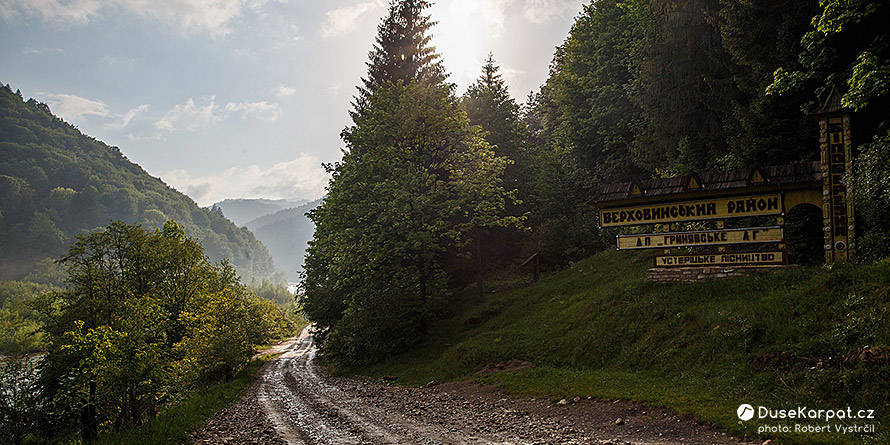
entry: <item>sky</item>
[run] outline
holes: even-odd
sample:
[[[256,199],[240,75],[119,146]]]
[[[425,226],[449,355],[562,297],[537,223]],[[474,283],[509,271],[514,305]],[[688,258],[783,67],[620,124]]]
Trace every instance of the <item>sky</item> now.
[[[389,0],[0,0],[0,82],[49,105],[53,112],[85,133],[119,149],[131,160],[205,207],[226,198],[312,199],[321,197],[329,178],[321,164],[340,160],[344,146],[339,133],[351,123],[349,113],[380,23],[387,11]],[[478,77],[485,59],[491,52],[514,98],[521,103],[544,83],[556,47],[564,41],[584,0],[439,0],[427,11],[438,24],[432,28],[433,40],[459,95]]]

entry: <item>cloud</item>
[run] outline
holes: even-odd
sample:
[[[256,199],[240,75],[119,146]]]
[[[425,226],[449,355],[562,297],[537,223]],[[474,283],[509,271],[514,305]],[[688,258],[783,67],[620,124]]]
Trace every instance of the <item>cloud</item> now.
[[[69,122],[77,121],[86,116],[92,116],[107,117],[111,115],[108,105],[103,102],[84,98],[75,95],[65,94],[39,93],[37,95],[40,100],[48,104],[55,115],[59,116]]]
[[[19,16],[36,17],[46,22],[69,23],[83,26],[96,18],[121,12],[135,14],[145,18],[163,22],[179,27],[182,32],[186,34],[205,32],[215,36],[227,35],[231,30],[231,25],[247,8],[257,13],[266,4],[267,0],[36,0],[1,0],[0,5],[0,14],[8,23]]]
[[[476,27],[470,31],[483,32],[495,38],[502,36],[505,27],[506,9],[511,6],[516,0],[453,0],[449,3],[440,5],[448,12],[443,14],[440,24],[446,20],[456,21],[468,28]],[[452,29],[457,24],[451,24]]]
[[[253,118],[269,122],[275,122],[281,116],[282,112],[281,108],[276,104],[271,104],[264,101],[249,103],[238,103],[230,102],[226,104],[226,113],[232,113],[241,112],[244,119]]]
[[[172,109],[167,112],[163,118],[155,123],[155,127],[165,130],[172,131],[181,128],[192,130],[204,125],[213,125],[221,119],[221,115],[215,114],[219,107],[215,103],[215,96],[211,96],[207,104],[201,107],[196,106],[194,101],[191,97],[185,103],[175,105]]]
[[[22,49],[22,54],[27,55],[39,55],[49,53],[54,53],[61,54],[65,52],[60,48],[55,47],[49,48],[42,48],[38,49],[36,48],[26,47]]]
[[[203,106],[197,106],[193,98],[189,98],[185,103],[176,105],[165,114],[163,118],[155,122],[155,127],[162,130],[173,131],[181,129],[194,130],[203,126],[212,126],[224,119],[228,118],[231,114],[240,113],[244,119],[255,119],[268,122],[275,122],[283,113],[279,105],[274,103],[269,103],[265,101],[236,103],[229,101],[223,109],[215,101],[215,96],[211,96]]]
[[[304,37],[300,34],[298,25],[291,24],[289,27],[289,34],[292,36],[290,37],[292,41],[300,41],[304,40]]]
[[[572,14],[580,11],[583,2],[579,0],[526,0],[523,10],[526,19],[534,23],[545,23],[556,17]]]
[[[296,159],[278,163],[265,169],[256,165],[244,167],[233,167],[218,173],[206,175],[194,174],[182,169],[165,172],[160,175],[164,181],[177,189],[186,193],[201,205],[206,206],[227,198],[258,198],[277,199],[294,198],[309,199],[321,197],[330,177],[328,173],[324,171],[318,158],[302,152]]]
[[[132,120],[135,116],[146,111],[151,107],[147,104],[144,104],[130,110],[122,116],[118,116],[116,121],[105,124],[106,129],[116,130],[120,130],[127,126]]]
[[[322,25],[321,32],[322,37],[327,38],[346,34],[352,30],[357,20],[364,14],[368,12],[385,6],[384,1],[365,1],[359,3],[331,10],[326,13],[327,18],[326,22]]]
[[[108,70],[122,72],[132,72],[136,65],[136,59],[129,57],[125,57],[110,55],[104,55],[99,62],[101,68]]]
[[[280,84],[276,90],[276,95],[280,97],[287,97],[294,96],[297,91],[295,88],[287,86]]]
[[[92,115],[107,121],[104,125],[104,129],[120,130],[127,126],[138,115],[146,111],[151,107],[146,103],[130,110],[123,114],[112,112],[109,106],[102,101],[89,99],[74,95],[68,94],[38,93],[38,98],[48,104],[55,115],[61,117],[70,123],[78,124]]]

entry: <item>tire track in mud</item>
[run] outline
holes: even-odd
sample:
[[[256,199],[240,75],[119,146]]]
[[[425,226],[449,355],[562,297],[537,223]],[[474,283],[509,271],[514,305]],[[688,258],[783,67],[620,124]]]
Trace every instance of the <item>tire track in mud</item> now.
[[[328,382],[318,370],[315,361],[316,349],[308,330],[304,330],[294,345],[274,362],[269,370],[263,374],[258,394],[261,406],[280,434],[288,443],[312,445],[319,444],[440,444],[497,443],[492,440],[465,437],[452,431],[446,432],[439,430],[433,426],[412,421],[397,413],[378,408],[368,401],[349,395],[335,385]]]

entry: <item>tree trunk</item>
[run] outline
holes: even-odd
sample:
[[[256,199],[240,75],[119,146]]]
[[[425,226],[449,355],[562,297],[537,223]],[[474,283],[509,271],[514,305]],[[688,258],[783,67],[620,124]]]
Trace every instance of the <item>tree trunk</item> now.
[[[484,296],[484,264],[482,256],[482,231],[477,228],[476,240],[475,241],[477,277],[477,295],[480,301],[482,301]]]
[[[94,381],[90,381],[89,386],[89,392],[88,401],[81,411],[81,430],[82,436],[85,442],[92,442],[96,440],[98,436],[98,423],[96,405],[96,384]]]

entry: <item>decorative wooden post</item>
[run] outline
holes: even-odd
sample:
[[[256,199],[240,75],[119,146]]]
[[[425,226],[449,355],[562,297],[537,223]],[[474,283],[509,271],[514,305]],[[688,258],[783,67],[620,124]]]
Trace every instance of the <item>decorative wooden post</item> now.
[[[818,114],[819,118],[823,190],[824,245],[826,263],[845,261],[853,255],[855,230],[852,191],[852,143],[850,133],[850,117],[848,111],[841,106],[839,93],[834,88]]]

